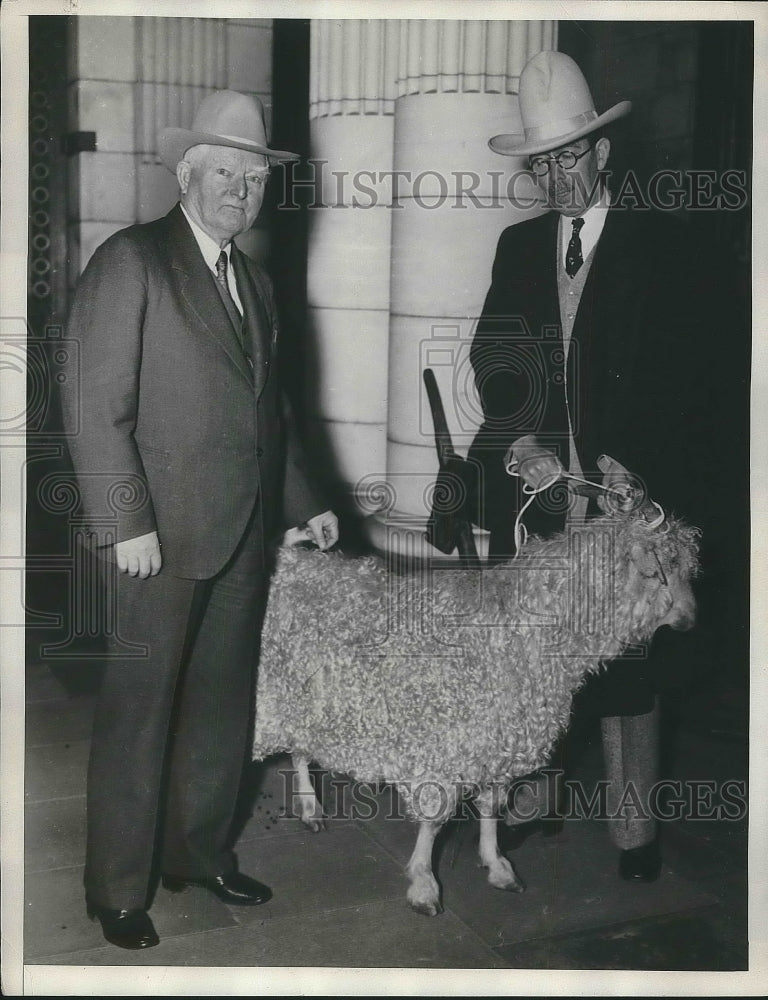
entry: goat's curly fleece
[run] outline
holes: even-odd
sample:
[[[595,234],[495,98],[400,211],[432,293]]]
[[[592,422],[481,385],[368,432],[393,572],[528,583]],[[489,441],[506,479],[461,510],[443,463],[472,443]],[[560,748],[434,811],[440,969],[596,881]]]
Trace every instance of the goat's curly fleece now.
[[[263,631],[256,704],[255,759],[286,750],[363,781],[397,783],[408,812],[416,818],[446,819],[454,807],[456,785],[504,784],[544,765],[559,732],[567,724],[572,696],[588,674],[623,651],[629,643],[648,642],[671,603],[665,589],[634,571],[630,552],[654,550],[669,576],[678,571],[685,580],[697,572],[697,531],[672,518],[653,532],[634,518],[601,517],[548,540],[530,539],[518,560],[480,571],[434,567],[401,575],[389,572],[381,558],[349,559],[340,554],[289,548],[279,552]],[[444,789],[413,802],[414,788]]]

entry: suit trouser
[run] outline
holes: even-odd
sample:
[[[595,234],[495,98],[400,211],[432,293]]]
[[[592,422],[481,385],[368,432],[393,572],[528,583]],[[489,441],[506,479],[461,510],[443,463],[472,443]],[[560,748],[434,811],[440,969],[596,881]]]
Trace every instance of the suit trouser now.
[[[214,579],[198,581],[175,577],[164,571],[145,580],[118,573],[116,631],[122,641],[145,645],[145,656],[126,659],[123,646],[107,659],[95,716],[88,775],[88,811],[85,891],[94,904],[117,909],[145,908],[157,860],[164,873],[196,879],[233,870],[235,857],[225,848],[237,799],[247,744],[258,638],[267,580],[259,518],[253,517],[237,551]]]
[[[649,798],[652,787],[658,779],[659,727],[658,701],[651,712],[633,716],[611,716],[601,718],[602,747],[608,786],[607,791],[608,825],[611,838],[617,847],[624,850],[640,847],[654,840],[656,835],[656,821],[649,811]]]

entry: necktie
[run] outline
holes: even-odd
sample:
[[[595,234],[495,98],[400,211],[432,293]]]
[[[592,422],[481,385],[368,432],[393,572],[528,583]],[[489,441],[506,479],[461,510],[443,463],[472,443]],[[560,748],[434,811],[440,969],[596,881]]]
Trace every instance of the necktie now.
[[[237,338],[249,367],[253,372],[253,360],[250,354],[245,326],[243,322],[243,315],[238,308],[227,283],[227,254],[222,250],[216,261],[216,280],[219,284],[219,293],[237,334]]]
[[[250,356],[242,315],[235,302],[230,292],[227,280],[228,260],[226,252],[222,250],[216,262],[216,276],[220,289],[220,294],[238,336],[238,340],[250,368],[253,369],[253,362]]]
[[[222,296],[232,319],[235,323],[236,329],[240,330],[242,317],[231,294],[228,284],[227,278],[228,260],[226,252],[222,250],[216,262],[216,274],[217,280],[222,290]]]
[[[569,277],[573,278],[583,263],[582,248],[579,233],[584,224],[584,218],[576,218],[572,220],[573,232],[566,251],[565,266],[566,272]]]

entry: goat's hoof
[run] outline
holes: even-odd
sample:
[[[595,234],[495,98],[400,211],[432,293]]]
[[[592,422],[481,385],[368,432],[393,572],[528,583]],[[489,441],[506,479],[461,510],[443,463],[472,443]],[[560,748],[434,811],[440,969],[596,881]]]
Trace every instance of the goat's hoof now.
[[[488,871],[488,883],[495,889],[500,889],[504,892],[525,892],[525,884],[509,862],[507,862],[501,870]]]
[[[524,882],[517,877],[516,880],[503,883],[497,883],[489,880],[489,884],[494,888],[503,891],[514,893],[521,893],[526,891],[526,887]]]
[[[439,901],[432,902],[430,901],[410,901],[409,905],[417,913],[428,916],[436,916],[443,912],[443,908]]]
[[[515,893],[522,893],[526,891],[526,885],[518,876],[515,881],[502,886],[495,886],[503,891]]]
[[[488,881],[491,886],[497,889],[504,891],[518,893],[524,892],[526,887],[524,883],[517,874],[510,863],[505,859],[500,859],[498,864],[489,869]]]
[[[410,885],[406,897],[409,904],[415,912],[428,916],[436,916],[444,911],[440,901],[440,892],[439,887],[433,876],[428,878],[418,878],[415,884]]]
[[[328,829],[324,818],[302,818],[301,823],[311,832],[316,833],[320,833]]]

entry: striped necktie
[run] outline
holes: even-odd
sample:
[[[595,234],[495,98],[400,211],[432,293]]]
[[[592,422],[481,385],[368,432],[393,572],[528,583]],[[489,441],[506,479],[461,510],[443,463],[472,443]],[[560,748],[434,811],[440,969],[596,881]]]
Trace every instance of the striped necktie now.
[[[227,280],[228,260],[226,252],[222,250],[216,262],[216,276],[223,293],[223,297],[231,317],[234,321],[236,316],[235,326],[239,330],[242,320],[242,316],[231,294]]]
[[[228,261],[226,252],[222,250],[216,262],[216,276],[217,282],[220,287],[220,294],[238,337],[238,341],[251,371],[255,367],[250,351],[246,326],[243,320],[243,316],[238,308],[230,291],[227,279]]]

